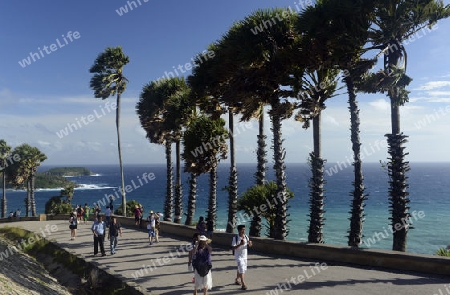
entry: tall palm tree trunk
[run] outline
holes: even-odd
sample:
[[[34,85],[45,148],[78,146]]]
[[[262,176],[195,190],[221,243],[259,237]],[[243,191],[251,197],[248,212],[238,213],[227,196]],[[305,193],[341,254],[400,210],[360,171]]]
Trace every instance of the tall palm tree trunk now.
[[[259,123],[259,133],[257,136],[257,143],[258,148],[257,151],[257,170],[255,175],[256,181],[256,185],[263,185],[265,181],[266,167],[267,159],[266,144],[266,140],[267,136],[264,133],[264,110],[262,106],[261,109],[260,115],[258,119]]]
[[[3,169],[2,176],[2,181],[3,179],[2,188],[2,204],[1,202],[2,216],[0,217],[5,218],[7,215],[7,206],[6,189],[6,174],[4,170]]]
[[[267,162],[266,141],[267,136],[264,133],[264,109],[262,106],[260,112],[258,119],[259,132],[257,136],[257,170],[255,174],[256,185],[264,185],[265,181],[266,181],[265,177],[267,168],[266,167]],[[261,237],[262,222],[262,218],[258,214],[254,214],[251,221],[250,225],[249,234],[250,236]]]
[[[166,166],[167,172],[166,170],[167,175],[166,192],[166,197],[164,207],[164,221],[172,221],[173,205],[173,170],[171,158],[172,149],[171,146],[171,141],[167,140],[165,145],[166,151]]]
[[[388,152],[390,156],[388,160],[388,173],[390,181],[389,195],[390,211],[392,215],[391,219],[393,234],[393,250],[405,252],[407,247],[407,234],[409,227],[409,203],[410,201],[408,197],[409,193],[407,190],[410,186],[406,183],[408,178],[406,175],[409,170],[409,162],[405,161],[405,157],[408,153],[404,152],[405,147],[403,146],[407,141],[407,136],[403,135],[400,130],[399,91],[399,87],[395,87],[389,94],[391,105],[391,116],[392,134],[386,134],[388,145]],[[398,66],[401,54],[396,51],[389,51],[389,53],[385,58],[385,69],[390,73],[394,66]],[[398,230],[398,225],[402,226]]]
[[[274,164],[274,169],[276,178],[277,186],[276,197],[275,195],[273,201],[275,204],[277,214],[275,218],[275,227],[276,231],[273,237],[278,240],[285,240],[288,232],[287,225],[287,185],[286,180],[284,159],[285,157],[285,151],[282,145],[283,142],[281,128],[281,117],[277,114],[271,114],[272,123],[273,125],[272,130],[273,134]],[[276,105],[274,110],[272,106],[272,111],[276,110]]]
[[[213,164],[209,175],[210,177],[210,185],[209,198],[207,214],[207,218],[209,222],[212,222],[212,226],[214,230],[216,226],[217,212],[217,196],[216,198],[217,192],[217,163],[216,163],[214,164]]]
[[[348,245],[352,247],[359,247],[362,241],[362,237],[364,217],[365,216],[364,211],[366,196],[364,193],[365,188],[363,182],[362,163],[360,155],[360,150],[361,144],[359,135],[360,131],[359,128],[360,124],[359,115],[359,110],[356,98],[356,94],[354,82],[351,76],[348,76],[343,79],[346,84],[349,97],[349,108],[351,120],[351,138],[354,162],[353,164],[354,168],[354,179],[353,183],[354,189],[350,194],[353,198],[351,208],[350,227],[348,239]]]
[[[185,225],[192,225],[194,219],[196,207],[196,203],[197,185],[197,177],[198,176],[193,173],[191,173],[189,180],[189,195],[188,202],[187,215],[185,223]]]
[[[182,219],[183,211],[182,189],[181,174],[181,159],[180,144],[180,140],[176,140],[176,177],[175,194],[175,198],[174,205],[175,211],[174,222],[180,224]]]
[[[30,217],[31,211],[31,182],[29,178],[28,177],[26,181],[27,189],[26,207],[26,217]]]
[[[324,243],[323,237],[324,215],[324,182],[324,165],[325,161],[321,158],[321,113],[319,112],[313,119],[313,130],[314,152],[310,153],[312,174],[309,185],[310,189],[310,225],[308,231],[308,242],[313,243]]]
[[[238,189],[237,184],[238,186],[237,171],[235,157],[234,134],[234,118],[232,108],[229,108],[229,122],[230,144],[230,171],[228,189],[229,198],[228,199],[228,220],[226,230],[227,233],[233,233],[235,226],[236,228],[237,205]]]
[[[30,197],[31,203],[32,217],[37,216],[36,206],[35,193],[35,180],[36,168],[33,168],[33,171],[31,175],[30,188]]]
[[[120,94],[117,94],[117,98],[116,119],[116,126],[118,145],[118,151],[120,168],[121,178],[121,182],[122,202],[123,216],[127,217],[126,208],[126,200],[125,187],[124,176],[122,158],[121,144],[120,137],[120,127],[119,129],[120,123]]]
[[[261,231],[262,225],[261,227],[262,220],[261,216],[257,214],[254,214],[251,221],[250,225],[249,234],[250,236],[259,237],[261,236]]]

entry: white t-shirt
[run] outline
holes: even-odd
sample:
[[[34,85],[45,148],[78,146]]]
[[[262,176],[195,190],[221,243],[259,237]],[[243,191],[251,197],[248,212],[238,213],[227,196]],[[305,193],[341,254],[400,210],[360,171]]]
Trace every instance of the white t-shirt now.
[[[235,234],[235,236],[233,236],[232,245],[233,247],[237,245],[240,245],[240,246],[235,249],[234,252],[235,258],[238,259],[240,258],[247,259],[247,255],[248,243],[249,239],[247,235],[245,235],[242,237],[241,238],[238,234],[237,237],[237,239]],[[240,244],[242,240],[244,240],[244,244],[242,245],[241,246]]]
[[[147,219],[148,222],[149,220],[149,224],[147,226],[148,229],[153,228],[155,228],[155,222],[156,224],[155,219],[154,217],[150,217],[150,215]]]

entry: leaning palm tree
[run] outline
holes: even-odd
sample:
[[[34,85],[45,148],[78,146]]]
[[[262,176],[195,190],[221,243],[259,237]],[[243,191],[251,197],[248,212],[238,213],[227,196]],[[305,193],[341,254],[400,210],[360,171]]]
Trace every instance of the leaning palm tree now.
[[[295,75],[298,82],[295,88],[300,100],[299,111],[296,116],[296,120],[303,122],[303,127],[308,128],[312,119],[313,127],[313,139],[314,145],[313,150],[310,154],[310,164],[312,172],[312,176],[309,182],[310,192],[310,223],[308,231],[308,242],[313,243],[324,243],[323,232],[325,207],[324,200],[324,186],[325,182],[324,177],[324,165],[326,160],[322,158],[321,125],[321,114],[325,107],[325,101],[335,95],[338,79],[339,70],[332,62],[332,58],[328,46],[330,38],[327,28],[320,23],[322,20],[326,24],[327,20],[322,18],[323,12],[318,4],[314,7],[310,7],[300,14],[297,24],[297,29],[303,36],[302,41],[299,47],[299,52],[305,51],[312,53],[299,62],[304,63],[304,70],[301,68]]]
[[[113,48],[109,47],[105,49],[105,51],[99,54],[89,72],[94,74],[90,81],[90,86],[94,91],[94,96],[103,100],[111,96],[116,95],[116,125],[118,145],[118,150],[121,178],[121,185],[123,216],[126,216],[126,201],[124,175],[122,160],[122,154],[120,136],[120,98],[126,88],[128,80],[126,78],[123,74],[123,68],[129,61],[129,57],[124,54],[121,47],[120,46]]]
[[[228,192],[228,220],[226,228],[226,233],[232,233],[236,225],[238,187],[237,166],[236,168],[234,141],[234,118],[236,101],[230,100],[224,98],[224,92],[227,88],[227,84],[230,77],[222,75],[225,74],[214,66],[230,62],[229,57],[223,55],[216,44],[211,44],[208,48],[208,52],[214,52],[214,58],[204,59],[201,54],[197,55],[194,61],[196,66],[193,70],[192,75],[188,77],[189,84],[193,91],[196,102],[202,110],[213,118],[218,118],[227,111],[227,108],[223,107],[221,103],[228,106],[228,119],[230,136],[229,138],[230,152],[230,169],[228,185],[226,188]]]
[[[166,196],[164,208],[164,220],[168,221],[172,221],[173,205],[173,170],[171,157],[172,151],[172,143],[176,142],[177,168],[177,177],[175,205],[175,222],[180,223],[182,214],[182,197],[180,151],[181,130],[191,111],[191,106],[189,98],[189,89],[183,78],[178,78],[164,79],[151,82],[144,86],[140,99],[136,106],[136,110],[142,126],[146,132],[148,140],[153,143],[165,145],[167,168],[167,183]]]
[[[220,160],[226,158],[227,150],[226,140],[229,134],[225,127],[225,122],[222,118],[212,119],[204,115],[192,119],[184,133],[183,138],[183,143],[184,149],[182,156],[185,161],[185,171],[198,175],[205,173],[209,173],[210,181],[209,199],[208,204],[207,217],[212,223],[213,229],[215,228],[217,216],[217,203],[216,199],[217,187],[217,167]]]
[[[389,198],[391,217],[391,226],[394,231],[393,238],[393,251],[406,251],[409,215],[409,205],[407,175],[409,169],[409,162],[405,161],[406,154],[404,145],[407,141],[407,136],[401,132],[400,123],[400,107],[407,102],[409,93],[406,89],[412,79],[406,75],[407,63],[407,55],[403,42],[427,26],[431,27],[439,20],[450,16],[450,5],[444,5],[442,1],[430,0],[407,1],[403,0],[379,0],[375,10],[375,20],[368,39],[372,44],[372,48],[379,50],[383,57],[383,69],[374,74],[368,75],[365,84],[360,87],[363,91],[371,93],[379,92],[386,93],[390,100],[391,110],[391,133],[386,135],[388,143],[388,152],[390,156],[387,164],[390,181]],[[408,224],[399,230],[395,228],[397,224]]]
[[[362,76],[376,63],[376,59],[362,59],[361,56],[366,50],[364,47],[367,42],[374,8],[374,1],[367,1],[357,2],[350,0],[346,1],[330,0],[325,0],[316,3],[316,9],[320,10],[321,16],[309,21],[314,21],[313,26],[324,28],[328,38],[328,48],[331,53],[331,57],[330,66],[338,66],[343,72],[343,81],[347,88],[351,127],[350,126],[353,155],[353,162],[354,172],[353,189],[349,196],[352,196],[351,209],[350,226],[348,240],[348,245],[354,247],[359,247],[362,241],[362,233],[365,213],[364,215],[365,200],[368,194],[365,193],[364,180],[362,170],[360,133],[359,128],[360,123],[358,103],[356,97],[356,89],[355,82],[360,81]]]
[[[271,105],[269,115],[272,122],[272,128],[274,135],[273,145],[274,153],[274,169],[276,173],[278,189],[277,195],[281,197],[277,207],[278,213],[276,219],[277,239],[284,240],[287,233],[287,214],[286,181],[284,159],[284,150],[282,146],[281,121],[291,115],[293,110],[293,104],[285,98],[292,96],[292,92],[282,86],[288,86],[291,64],[290,60],[286,57],[286,53],[294,44],[297,36],[294,31],[295,15],[284,9],[271,9],[267,10],[257,10],[243,20],[235,23],[217,44],[220,56],[228,57],[229,63],[217,63],[214,69],[227,79],[225,91],[220,100],[240,102],[234,106],[241,115],[243,121],[260,112],[262,106]],[[255,27],[265,23],[272,23],[275,18],[280,20],[257,34],[252,33]],[[285,18],[279,19],[282,14]],[[264,169],[264,164],[259,167]]]
[[[1,217],[4,218],[7,216],[7,207],[6,188],[6,168],[12,163],[8,163],[8,159],[11,155],[11,147],[7,145],[6,141],[2,138],[0,141],[0,171],[2,174],[2,190],[1,211]]]

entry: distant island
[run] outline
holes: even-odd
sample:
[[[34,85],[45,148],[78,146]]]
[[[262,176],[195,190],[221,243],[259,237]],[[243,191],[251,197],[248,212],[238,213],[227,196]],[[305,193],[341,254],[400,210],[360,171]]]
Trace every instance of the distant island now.
[[[53,168],[43,172],[37,172],[35,182],[35,189],[48,189],[63,188],[72,185],[75,187],[79,187],[80,185],[66,178],[66,176],[89,176],[95,174],[86,168],[82,167],[59,167],[57,168]],[[6,187],[10,189],[15,188],[8,183]],[[0,188],[2,185],[2,178],[0,178]],[[25,187],[19,187],[16,189],[22,189]]]
[[[70,177],[77,176],[90,176],[95,174],[86,168],[82,167],[58,167],[56,168],[52,168],[46,171],[42,172],[42,174],[50,175],[55,176],[63,176],[61,177],[68,176],[72,176]]]

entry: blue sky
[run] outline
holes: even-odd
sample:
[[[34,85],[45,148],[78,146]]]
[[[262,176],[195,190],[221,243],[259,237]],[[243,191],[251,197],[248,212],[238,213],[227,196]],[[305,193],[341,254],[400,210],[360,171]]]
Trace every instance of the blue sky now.
[[[135,111],[135,106],[144,85],[176,67],[190,62],[191,58],[223,35],[232,24],[259,8],[304,6],[309,3],[288,0],[232,1],[155,1],[135,0],[136,6],[131,11],[126,0],[93,1],[89,0],[69,1],[44,0],[40,1],[23,0],[3,2],[0,23],[0,36],[2,43],[0,50],[0,117],[1,137],[14,147],[24,142],[37,147],[48,156],[47,164],[117,164],[115,113],[110,106],[116,98],[104,100],[95,99],[89,85],[91,75],[88,70],[99,53],[109,46],[121,46],[130,59],[123,72],[130,81],[123,98],[121,117],[123,160],[125,164],[164,163],[164,148],[147,142]],[[414,79],[410,86],[410,101],[401,111],[403,132],[410,136],[407,148],[409,162],[450,161],[448,152],[450,116],[450,20],[442,20],[433,31],[422,32],[406,46],[408,53],[408,74]],[[361,136],[364,160],[369,163],[387,159],[384,134],[390,132],[390,117],[388,100],[383,94],[371,95],[359,95],[361,114]],[[323,157],[330,162],[345,162],[351,158],[347,96],[343,94],[330,100],[323,114]],[[283,125],[287,162],[305,163],[312,148],[312,131],[301,129],[301,124],[289,118]],[[255,162],[257,122],[252,121],[237,127],[236,144],[238,162]],[[74,128],[62,137],[57,135],[60,130],[78,123],[81,128]],[[121,15],[115,11],[128,5],[128,12]],[[18,62],[28,58],[31,64],[22,66]],[[266,125],[270,140],[269,121]],[[39,49],[43,52],[38,60]]]

